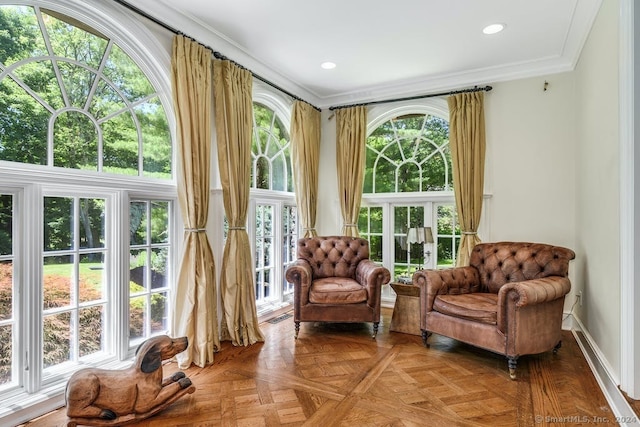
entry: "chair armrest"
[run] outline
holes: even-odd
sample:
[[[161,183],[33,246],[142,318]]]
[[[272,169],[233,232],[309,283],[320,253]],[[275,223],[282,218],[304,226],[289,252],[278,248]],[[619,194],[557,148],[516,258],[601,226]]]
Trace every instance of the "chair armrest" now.
[[[379,303],[381,295],[381,286],[389,283],[391,279],[389,270],[369,259],[363,259],[358,264],[356,268],[356,280],[367,289],[368,296],[368,300],[367,302],[370,307],[376,307]]]
[[[570,280],[566,277],[556,276],[549,276],[544,278],[508,283],[502,286],[498,293],[498,299],[497,326],[502,331],[506,330],[507,315],[510,306],[514,306],[518,308],[549,302],[563,297],[570,292],[571,288]]]
[[[415,285],[420,286],[421,304],[422,310],[432,311],[435,297],[440,294],[463,294],[475,292],[479,292],[481,288],[478,270],[473,267],[468,266],[437,270],[421,270],[417,271],[413,274],[412,281]]]
[[[286,280],[294,285],[294,295],[300,295],[300,304],[305,305],[308,303],[309,291],[312,279],[312,270],[310,265],[306,260],[298,259],[288,266],[285,273]]]

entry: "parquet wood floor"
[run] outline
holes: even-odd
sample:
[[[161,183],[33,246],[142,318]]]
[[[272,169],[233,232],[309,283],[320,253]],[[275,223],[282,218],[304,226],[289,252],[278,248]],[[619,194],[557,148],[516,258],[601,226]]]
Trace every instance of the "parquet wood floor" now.
[[[563,332],[563,345],[557,355],[550,353],[520,357],[517,380],[510,381],[505,357],[436,335],[430,338],[431,348],[424,348],[419,336],[388,331],[392,310],[384,309],[381,330],[376,340],[370,339],[371,324],[326,324],[302,323],[298,341],[293,338],[294,329],[292,319],[261,325],[266,342],[247,347],[233,347],[226,341],[212,365],[205,368],[192,367],[185,371],[196,386],[196,392],[183,397],[161,413],[136,425],[145,427],[274,426],[463,426],[616,425],[595,420],[613,419],[613,414],[570,331]],[[28,427],[55,427],[66,425],[65,409],[62,408],[24,425]],[[177,369],[175,362],[164,366],[165,375]]]

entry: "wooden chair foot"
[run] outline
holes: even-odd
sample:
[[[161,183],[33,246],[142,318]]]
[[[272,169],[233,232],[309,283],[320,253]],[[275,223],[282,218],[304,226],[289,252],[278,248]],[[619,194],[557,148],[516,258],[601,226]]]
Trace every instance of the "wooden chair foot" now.
[[[298,321],[296,322],[294,322],[295,328],[294,340],[295,339],[299,338],[298,337],[300,326],[300,322]]]
[[[559,341],[553,349],[553,354],[557,354],[562,345],[562,341]]]
[[[508,360],[509,374],[511,380],[515,380],[516,378],[517,356],[508,356]]]
[[[431,347],[427,341],[428,339],[432,334],[426,330],[422,330],[422,337],[423,345],[427,348]]]
[[[378,332],[379,326],[379,322],[374,322],[373,325],[373,332],[372,339],[376,339],[376,337]]]

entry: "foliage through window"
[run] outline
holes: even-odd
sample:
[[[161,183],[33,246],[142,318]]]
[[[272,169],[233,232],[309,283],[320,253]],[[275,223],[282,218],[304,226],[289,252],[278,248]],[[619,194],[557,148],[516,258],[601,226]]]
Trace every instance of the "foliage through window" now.
[[[254,126],[253,130],[251,183],[252,191],[252,208],[249,221],[253,225],[255,272],[255,282],[256,302],[259,314],[278,309],[292,300],[292,287],[284,278],[284,272],[295,253],[295,243],[297,239],[297,213],[293,191],[289,133],[282,119],[276,111],[263,103],[254,102]]]
[[[363,203],[359,218],[359,228],[361,235],[369,240],[372,259],[382,263],[392,272],[394,278],[409,277],[417,269],[449,266],[454,262],[460,231],[456,221],[452,187],[452,170],[448,121],[441,117],[426,113],[412,112],[385,121],[372,130],[367,140],[363,195]],[[431,227],[435,243],[407,242],[407,230],[413,227]]]
[[[153,86],[145,75],[125,51],[105,36],[61,14],[42,8],[23,6],[0,6],[0,118],[0,160],[65,168],[170,179],[171,175],[172,145],[165,111]]]
[[[291,169],[289,135],[282,122],[273,110],[259,103],[254,103],[254,129],[252,141],[252,188],[261,189],[293,192],[293,185]]]
[[[14,260],[13,233],[13,194],[0,194],[0,340],[1,344],[0,349],[0,388],[16,382],[16,350],[14,346],[16,329],[16,322],[14,302],[14,292],[13,269]]]
[[[448,121],[435,116],[422,114],[412,114],[392,119],[384,123],[373,131],[367,140],[364,186],[364,193],[390,193],[421,191],[445,191],[451,189],[452,175],[448,133]]]
[[[172,171],[173,142],[166,110],[169,88],[160,69],[142,67],[155,47],[140,48],[135,39],[124,39],[120,24],[105,21],[89,3],[77,16],[92,16],[109,34],[104,34],[75,18],[38,6],[39,1],[31,1],[29,6],[0,4],[0,201],[0,395],[0,410],[20,406],[24,397],[42,392],[53,393],[76,368],[120,361],[132,355],[137,343],[155,334],[166,333],[170,326],[173,253],[176,189]],[[53,10],[71,1],[46,2]],[[135,29],[126,35],[144,35],[145,30]]]

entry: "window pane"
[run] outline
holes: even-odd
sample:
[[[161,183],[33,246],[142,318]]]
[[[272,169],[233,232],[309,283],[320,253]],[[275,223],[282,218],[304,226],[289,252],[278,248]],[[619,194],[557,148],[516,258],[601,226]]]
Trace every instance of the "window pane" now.
[[[131,250],[130,261],[130,293],[135,294],[142,292],[148,287],[147,274],[147,250]]]
[[[169,285],[166,277],[167,267],[167,262],[168,248],[153,248],[151,251],[151,289],[156,289],[165,287]]]
[[[171,179],[172,141],[165,111],[158,97],[155,97],[150,100],[135,107],[135,111],[142,131],[143,147],[143,175],[148,176],[167,179]]]
[[[255,188],[265,189],[269,189],[270,179],[269,162],[267,158],[263,156],[259,156],[257,160],[256,165],[256,179]]]
[[[80,215],[80,219],[81,223],[79,229],[80,243],[79,241],[80,248],[100,248],[104,247],[105,233],[105,199],[79,199]]]
[[[130,324],[129,322],[130,339],[142,338],[146,337],[145,326],[148,320],[146,304],[146,296],[141,296],[139,297],[130,298]]]
[[[5,255],[9,255],[13,253],[13,196],[8,194],[0,194],[0,256]]]
[[[165,201],[153,201],[151,204],[151,243],[164,243],[168,242],[169,235],[168,237],[169,229],[168,231],[169,217],[169,203]]]
[[[138,132],[131,113],[127,111],[117,115],[102,123],[103,135],[103,148],[104,152],[103,157],[103,170],[106,172],[135,176],[139,174],[138,166],[139,162],[138,154],[139,150]]]
[[[0,385],[6,384],[12,381],[12,365],[13,343],[13,329],[12,325],[0,326],[0,341],[2,344],[0,347]]]
[[[10,320],[13,316],[13,263],[10,261],[0,261],[0,321],[5,320]],[[4,343],[6,341],[0,341]]]
[[[79,275],[79,302],[82,303],[98,300],[104,298],[105,286],[104,253],[93,253],[89,254],[84,254],[80,255]]]
[[[154,334],[164,332],[168,330],[168,301],[167,292],[162,292],[160,293],[155,293],[151,295],[151,333]]]
[[[0,160],[44,165],[47,161],[47,137],[49,112],[22,88],[7,77],[0,81],[0,112],[0,129],[4,129],[0,134]]]
[[[147,203],[142,201],[130,202],[130,245],[138,245],[145,244],[147,240]]]
[[[71,360],[71,312],[65,312],[53,315],[45,316],[43,320],[43,349],[44,353],[43,360],[44,368],[46,368]]]
[[[76,169],[93,170],[98,170],[98,133],[92,121],[86,115],[73,111],[61,113],[56,119],[54,125],[54,166]]]
[[[79,357],[86,356],[104,350],[104,315],[105,307],[102,305],[79,309]]]
[[[49,197],[45,197],[44,202],[44,251],[66,250],[72,248],[73,236],[73,198]]]
[[[44,310],[68,306],[72,304],[74,296],[74,260],[72,255],[64,255],[62,256],[53,256],[44,258],[43,278],[44,283],[43,292],[43,306]]]

